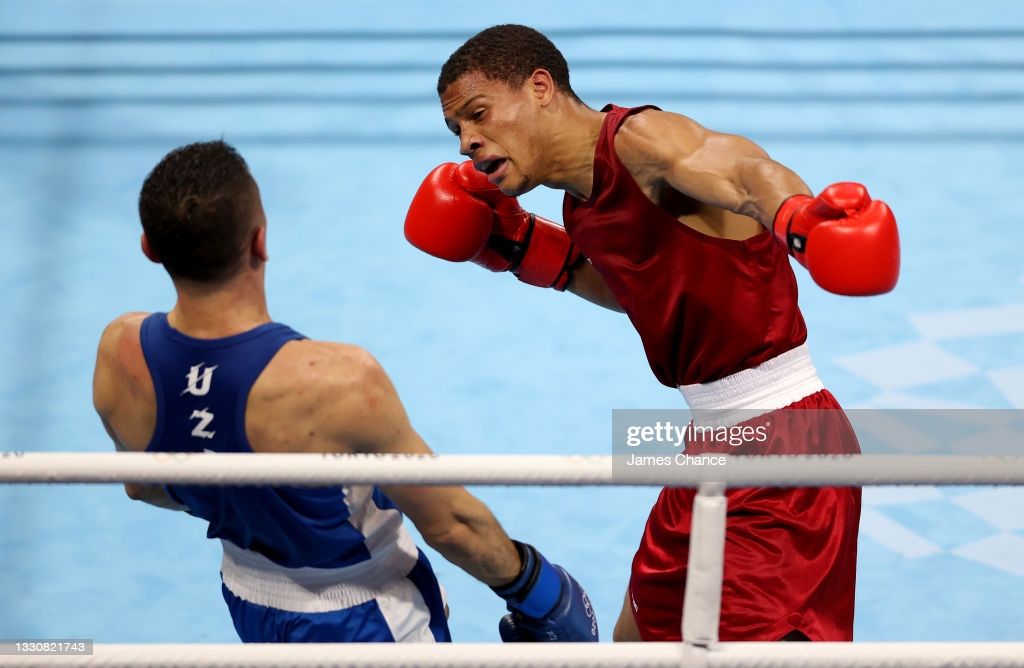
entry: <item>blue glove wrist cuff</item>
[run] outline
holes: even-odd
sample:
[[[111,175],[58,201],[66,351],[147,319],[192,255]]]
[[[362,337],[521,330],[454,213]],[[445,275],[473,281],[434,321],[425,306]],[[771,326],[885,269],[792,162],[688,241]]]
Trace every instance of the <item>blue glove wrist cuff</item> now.
[[[519,552],[522,563],[519,575],[509,584],[492,588],[495,593],[506,600],[510,609],[514,609],[527,616],[538,619],[544,617],[553,610],[561,596],[562,582],[557,571],[535,548],[529,545],[513,541]]]

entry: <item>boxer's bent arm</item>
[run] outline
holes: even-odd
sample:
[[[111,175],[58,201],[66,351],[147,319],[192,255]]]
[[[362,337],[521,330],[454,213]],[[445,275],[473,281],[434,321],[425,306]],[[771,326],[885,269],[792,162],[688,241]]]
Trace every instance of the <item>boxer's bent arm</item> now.
[[[450,561],[486,584],[493,586],[505,584],[516,578],[521,565],[518,552],[496,519],[485,505],[460,486],[422,486],[390,485],[381,487],[415,525],[428,544]],[[352,386],[358,391],[346,390],[338,411],[332,413],[334,441],[341,452],[431,454],[431,450],[411,426],[395,390],[385,372],[367,352],[355,363],[357,380]]]
[[[188,512],[188,508],[177,502],[168,494],[164,485],[158,484],[149,484],[126,482],[124,486],[125,492],[129,498],[147,503],[160,508],[171,510]],[[111,438],[117,450],[123,452],[130,452],[120,441],[106,419],[101,416],[101,420],[108,434]]]
[[[592,303],[623,314],[624,310],[615,297],[613,293],[604,280],[590,262],[588,261],[575,270],[567,287],[568,291]]]
[[[775,214],[783,201],[794,194],[811,194],[808,186],[791,170],[770,158],[764,150],[747,138],[710,131],[685,116],[663,112],[644,112],[629,119],[623,126],[621,149],[623,161],[642,172],[641,179],[662,181],[680,192],[701,202],[753,218],[770,230]]]
[[[93,380],[93,402],[104,428],[118,451],[133,451],[119,437],[110,422],[111,415],[116,411],[120,392],[116,347],[126,321],[136,314],[127,314],[112,322],[103,332],[98,348]],[[141,501],[165,509],[183,511],[189,510],[175,501],[168,495],[163,485],[155,484],[143,484],[127,482],[124,486],[125,492],[131,499]]]

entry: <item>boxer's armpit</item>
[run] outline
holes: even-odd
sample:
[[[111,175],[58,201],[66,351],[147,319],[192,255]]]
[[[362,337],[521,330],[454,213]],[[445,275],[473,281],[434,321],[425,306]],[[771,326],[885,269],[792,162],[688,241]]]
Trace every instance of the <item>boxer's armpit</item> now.
[[[621,313],[625,312],[604,280],[591,263],[588,261],[576,269],[566,290],[578,296],[599,306]]]

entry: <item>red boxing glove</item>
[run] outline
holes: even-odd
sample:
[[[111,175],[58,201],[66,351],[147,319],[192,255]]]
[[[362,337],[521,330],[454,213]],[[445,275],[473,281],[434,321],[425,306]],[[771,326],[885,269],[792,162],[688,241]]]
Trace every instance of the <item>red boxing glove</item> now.
[[[523,210],[516,199],[505,195],[468,161],[460,165],[445,163],[432,170],[421,185],[410,206],[405,223],[405,236],[411,244],[431,255],[454,262],[471,261],[492,271],[510,271],[522,281],[531,285],[565,290],[574,270],[586,260],[573,244],[562,226]]]
[[[878,200],[872,201],[865,187],[861,184],[846,182],[830,185],[816,199],[806,195],[795,195],[784,201],[776,214],[773,224],[774,235],[788,248],[791,255],[808,270],[814,281],[825,290],[836,294],[852,296],[865,296],[887,293],[895,287],[899,273],[899,240],[895,219],[887,204]]]

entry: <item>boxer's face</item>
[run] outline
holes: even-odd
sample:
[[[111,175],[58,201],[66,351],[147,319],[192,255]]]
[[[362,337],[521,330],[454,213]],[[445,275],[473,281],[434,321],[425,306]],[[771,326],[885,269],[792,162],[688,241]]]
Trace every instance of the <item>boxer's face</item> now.
[[[527,192],[541,183],[542,156],[536,147],[542,147],[544,142],[538,141],[539,125],[538,120],[539,104],[528,80],[520,90],[476,72],[470,72],[455,81],[441,95],[442,110],[448,127],[460,139],[460,152],[472,160],[479,171],[487,174],[490,181],[506,194],[515,196]]]

